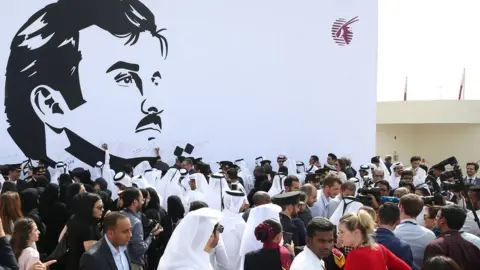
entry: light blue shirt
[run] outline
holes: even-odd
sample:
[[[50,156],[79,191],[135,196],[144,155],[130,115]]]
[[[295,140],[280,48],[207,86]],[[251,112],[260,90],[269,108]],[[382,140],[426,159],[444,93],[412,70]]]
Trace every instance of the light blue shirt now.
[[[125,246],[119,246],[119,251],[116,250],[110,242],[107,236],[105,234],[105,239],[112,253],[116,266],[118,270],[130,270],[130,266],[127,258],[125,252],[128,248]]]
[[[416,219],[403,219],[393,232],[396,236],[410,245],[412,251],[413,257],[413,270],[419,270],[423,264],[424,254],[426,246],[432,241],[436,238],[435,234],[430,230],[417,224]]]
[[[319,197],[312,207],[310,209],[312,217],[319,217],[317,216],[328,218],[328,205],[331,199],[324,195],[323,189],[319,191]]]
[[[460,234],[463,238],[464,239],[470,242],[476,246],[476,247],[480,249],[480,238],[470,233],[466,232],[460,232]]]

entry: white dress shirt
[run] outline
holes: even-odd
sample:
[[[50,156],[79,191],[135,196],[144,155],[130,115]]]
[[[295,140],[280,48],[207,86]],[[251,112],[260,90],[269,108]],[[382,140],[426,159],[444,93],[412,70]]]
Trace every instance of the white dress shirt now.
[[[425,249],[428,244],[436,238],[435,234],[430,230],[417,224],[416,219],[403,219],[393,232],[399,238],[404,241],[411,246],[412,251],[413,255],[413,270],[419,270],[423,264],[424,254]]]
[[[305,246],[303,251],[297,255],[294,259],[290,268],[290,270],[320,270],[325,269],[324,262],[320,259],[306,246]]]
[[[118,270],[129,270],[130,268],[125,252],[127,248],[126,246],[119,246],[119,250],[118,252],[110,242],[107,236],[105,236],[105,240],[109,247],[112,253],[116,266]]]

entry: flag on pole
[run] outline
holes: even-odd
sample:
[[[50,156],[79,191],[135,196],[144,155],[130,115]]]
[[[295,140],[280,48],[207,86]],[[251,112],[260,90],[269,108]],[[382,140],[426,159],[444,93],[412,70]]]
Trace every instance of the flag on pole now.
[[[408,81],[408,77],[406,77],[405,80],[404,96],[404,101],[408,100],[407,99],[407,91]]]
[[[460,87],[459,92],[458,100],[460,100],[464,99],[465,95],[464,92],[465,94],[465,69],[464,67],[463,74]]]

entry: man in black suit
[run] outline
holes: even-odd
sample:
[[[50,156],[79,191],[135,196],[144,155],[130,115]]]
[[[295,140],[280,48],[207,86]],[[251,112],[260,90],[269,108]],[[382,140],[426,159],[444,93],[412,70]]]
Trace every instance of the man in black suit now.
[[[480,166],[476,163],[474,162],[470,162],[466,164],[467,177],[464,178],[465,183],[469,183],[473,185],[480,185],[480,177],[479,179],[476,175],[478,171],[479,167]]]
[[[80,260],[79,270],[86,270],[97,269],[108,270],[131,270],[130,261],[127,250],[127,245],[132,236],[130,219],[128,217],[118,212],[111,212],[105,217],[103,221],[105,236],[83,254]]]

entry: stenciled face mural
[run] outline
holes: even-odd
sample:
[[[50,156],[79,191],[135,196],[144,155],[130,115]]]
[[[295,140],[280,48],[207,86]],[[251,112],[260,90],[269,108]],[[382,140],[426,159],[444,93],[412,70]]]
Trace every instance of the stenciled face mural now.
[[[127,164],[136,165],[145,160],[156,161],[156,147],[165,162],[172,164],[177,146],[188,155],[203,157],[203,161],[212,164],[221,160],[243,159],[252,167],[256,156],[272,160],[280,154],[306,163],[312,154],[320,156],[333,152],[340,156],[344,155],[361,164],[374,155],[375,129],[377,30],[377,1],[308,0],[293,4],[289,0],[241,1],[227,1],[221,4],[215,1],[107,0],[17,0],[8,2],[0,15],[0,37],[0,68],[5,76],[0,76],[0,84],[5,86],[0,93],[0,99],[4,98],[5,114],[0,123],[0,165],[18,163],[26,159],[46,161],[50,165],[63,161],[69,168],[93,166],[106,158],[102,145],[108,144],[111,168],[117,171]],[[337,44],[342,37],[346,44]]]
[[[26,156],[32,159],[51,159],[48,152],[59,145],[60,136],[67,140],[66,151],[86,164],[92,166],[98,161],[104,159],[104,152],[98,147],[106,134],[126,136],[137,141],[151,141],[162,135],[162,103],[150,98],[153,92],[162,90],[162,63],[168,57],[168,41],[163,34],[167,31],[155,25],[155,16],[142,2],[135,0],[77,1],[59,1],[45,7],[30,17],[20,29],[13,39],[7,67],[5,91],[5,109],[9,125],[8,132]],[[111,167],[117,169],[128,163],[134,165],[151,157],[133,157],[134,153],[126,151],[123,156],[111,156]],[[111,51],[118,56],[112,62]],[[87,114],[96,116],[87,118]]]

